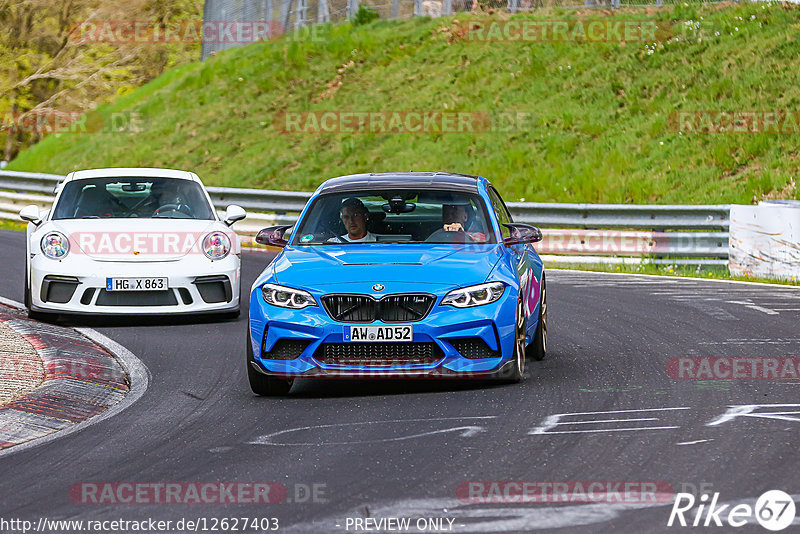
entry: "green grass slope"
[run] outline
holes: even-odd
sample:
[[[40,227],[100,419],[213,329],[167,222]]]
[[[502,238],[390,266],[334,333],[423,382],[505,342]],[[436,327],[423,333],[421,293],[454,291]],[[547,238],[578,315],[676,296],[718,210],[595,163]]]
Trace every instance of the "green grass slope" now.
[[[315,38],[263,42],[226,52],[207,61],[177,68],[99,111],[103,114],[134,112],[140,120],[138,133],[53,134],[12,161],[10,169],[63,173],[80,168],[108,166],[162,166],[194,170],[210,185],[310,191],[329,176],[365,171],[444,170],[485,175],[499,185],[507,200],[630,203],[750,203],[754,197],[799,198],[793,181],[800,176],[800,135],[784,128],[784,133],[720,133],[682,132],[670,118],[673,112],[703,110],[800,112],[800,9],[787,4],[746,4],[742,5],[607,12],[551,11],[513,17],[522,20],[561,20],[565,18],[665,21],[672,29],[660,42],[489,42],[462,37],[467,16],[317,27]],[[277,126],[283,113],[321,110],[394,112],[449,110],[525,116],[511,128],[491,127],[490,131],[445,133],[282,133]]]

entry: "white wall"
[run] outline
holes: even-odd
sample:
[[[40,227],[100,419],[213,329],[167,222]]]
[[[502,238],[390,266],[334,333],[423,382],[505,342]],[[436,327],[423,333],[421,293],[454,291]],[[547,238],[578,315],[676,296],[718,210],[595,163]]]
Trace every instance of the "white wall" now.
[[[800,279],[800,202],[763,202],[756,206],[732,205],[730,216],[729,258],[731,274],[769,278],[790,278]]]

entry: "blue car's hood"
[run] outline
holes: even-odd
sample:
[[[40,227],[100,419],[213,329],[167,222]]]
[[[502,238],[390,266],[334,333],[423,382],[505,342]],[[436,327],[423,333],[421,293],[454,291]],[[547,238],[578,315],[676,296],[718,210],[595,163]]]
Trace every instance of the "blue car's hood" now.
[[[500,258],[501,250],[498,245],[453,245],[351,244],[336,245],[287,247],[282,254],[273,264],[276,282],[287,286],[328,291],[333,284],[353,284],[360,286],[365,282],[374,283],[397,282],[455,287],[461,287],[480,283],[484,281]],[[342,291],[346,288],[335,288]]]

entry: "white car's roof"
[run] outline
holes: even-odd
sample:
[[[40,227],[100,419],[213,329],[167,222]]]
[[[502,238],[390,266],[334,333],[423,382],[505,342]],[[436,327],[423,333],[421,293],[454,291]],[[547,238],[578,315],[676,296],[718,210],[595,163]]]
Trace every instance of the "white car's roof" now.
[[[67,175],[64,181],[68,181],[80,179],[106,177],[157,177],[183,179],[200,182],[199,178],[193,172],[172,169],[152,168],[103,168],[101,169],[91,169],[75,171]]]

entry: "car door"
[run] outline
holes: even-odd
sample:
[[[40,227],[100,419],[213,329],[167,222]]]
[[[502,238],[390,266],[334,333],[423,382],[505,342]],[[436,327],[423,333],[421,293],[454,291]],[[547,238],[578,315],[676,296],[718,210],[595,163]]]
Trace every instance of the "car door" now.
[[[520,282],[520,292],[523,297],[523,306],[527,320],[537,307],[538,297],[538,282],[535,277],[533,268],[532,245],[528,244],[521,244],[504,247],[511,256],[511,260],[516,268],[518,278]],[[493,210],[500,224],[503,239],[511,235],[511,231],[502,224],[513,222],[511,215],[501,197],[494,187],[489,186],[488,191]],[[526,321],[527,326],[531,326],[531,321]]]

